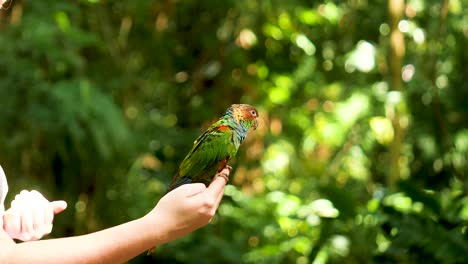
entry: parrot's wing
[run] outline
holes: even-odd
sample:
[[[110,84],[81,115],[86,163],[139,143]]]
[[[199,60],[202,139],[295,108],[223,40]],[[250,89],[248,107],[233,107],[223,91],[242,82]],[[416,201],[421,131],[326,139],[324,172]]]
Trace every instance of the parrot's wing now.
[[[227,126],[220,125],[218,126],[212,126],[196,139],[191,150],[182,162],[176,177],[170,185],[170,189],[173,189],[183,184],[193,182],[201,182],[208,183],[211,181],[211,177],[217,172],[220,162],[224,160],[227,161],[237,152],[233,143],[233,131]]]

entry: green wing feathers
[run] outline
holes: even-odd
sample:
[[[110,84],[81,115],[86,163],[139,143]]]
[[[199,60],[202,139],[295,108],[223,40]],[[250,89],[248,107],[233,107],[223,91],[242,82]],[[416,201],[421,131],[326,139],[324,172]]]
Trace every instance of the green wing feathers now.
[[[230,158],[236,155],[238,149],[234,146],[233,139],[233,131],[227,126],[222,125],[217,122],[196,139],[191,150],[182,162],[177,173],[169,186],[169,191],[183,184],[193,182],[201,182],[207,185],[211,182],[214,175],[227,164]]]

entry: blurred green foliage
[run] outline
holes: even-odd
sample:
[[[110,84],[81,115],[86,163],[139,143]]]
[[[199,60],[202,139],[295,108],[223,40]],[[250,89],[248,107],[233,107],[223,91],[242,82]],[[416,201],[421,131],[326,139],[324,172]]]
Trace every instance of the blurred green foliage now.
[[[0,13],[0,160],[8,176],[12,193],[25,189],[38,189],[51,199],[64,198],[70,203],[69,209],[57,218],[53,236],[58,237],[92,232],[142,216],[155,205],[196,136],[233,103],[251,103],[260,110],[260,128],[251,133],[233,163],[232,184],[226,188],[225,197],[212,224],[186,237],[157,248],[152,256],[140,256],[131,263],[324,263],[465,263],[468,250],[468,182],[466,178],[468,150],[467,102],[468,18],[466,0],[438,1],[407,0],[396,28],[405,40],[395,47],[390,40],[393,33],[389,5],[396,1],[249,1],[193,1],[112,1],[108,0],[52,1],[18,1]],[[389,65],[398,60],[389,50],[393,47],[404,49],[404,57],[396,76]],[[402,82],[402,87],[395,87],[395,78]],[[396,170],[397,180],[389,175]]]

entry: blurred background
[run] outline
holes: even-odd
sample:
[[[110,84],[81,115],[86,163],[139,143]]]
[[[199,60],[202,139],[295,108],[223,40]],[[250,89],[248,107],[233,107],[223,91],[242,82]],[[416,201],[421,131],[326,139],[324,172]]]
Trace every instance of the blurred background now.
[[[70,208],[57,216],[52,237],[78,235],[110,227],[142,216],[154,207],[196,137],[233,103],[250,103],[258,108],[261,120],[258,130],[251,132],[231,164],[234,168],[224,199],[212,224],[188,236],[157,248],[152,256],[141,255],[130,263],[436,263],[467,263],[468,241],[468,187],[467,170],[468,138],[468,67],[468,17],[466,0],[406,0],[291,1],[219,0],[113,1],[107,0],[42,1],[13,0],[0,13],[0,160],[11,186],[7,204],[20,189],[37,189],[50,199],[66,199]]]

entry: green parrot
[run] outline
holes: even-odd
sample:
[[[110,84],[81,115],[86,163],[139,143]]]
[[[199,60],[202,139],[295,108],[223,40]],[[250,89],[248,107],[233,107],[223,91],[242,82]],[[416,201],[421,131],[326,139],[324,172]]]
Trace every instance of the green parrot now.
[[[233,104],[227,110],[224,115],[196,139],[191,150],[186,156],[180,165],[178,171],[171,181],[167,191],[168,192],[184,184],[197,182],[202,183],[208,186],[212,181],[214,176],[226,167],[230,168],[228,165],[229,160],[236,155],[240,145],[246,137],[248,131],[252,126],[255,130],[258,125],[258,112],[253,106],[246,104]]]
[[[224,115],[196,139],[192,148],[181,163],[177,172],[170,183],[167,192],[168,192],[184,184],[191,183],[204,183],[207,187],[217,174],[224,177],[228,180],[228,176],[220,173],[225,167],[231,168],[228,164],[229,160],[236,155],[240,145],[246,137],[248,131],[252,126],[255,130],[258,125],[258,113],[255,108],[247,104],[233,104],[227,110]],[[148,250],[147,255],[150,255],[154,251],[154,247]]]

